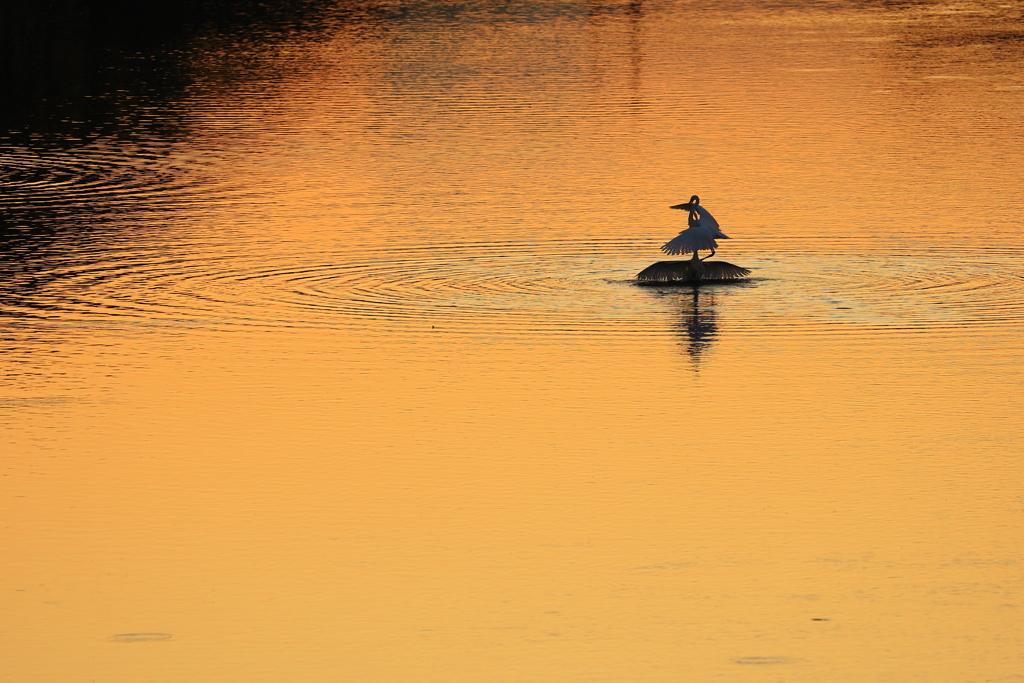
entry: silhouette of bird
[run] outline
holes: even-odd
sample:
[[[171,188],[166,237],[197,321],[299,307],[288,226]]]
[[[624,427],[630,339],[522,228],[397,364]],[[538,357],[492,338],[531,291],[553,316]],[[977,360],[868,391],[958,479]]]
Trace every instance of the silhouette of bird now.
[[[669,208],[689,211],[688,222],[688,228],[661,247],[662,251],[670,255],[685,254],[702,250],[710,250],[713,257],[718,246],[715,239],[731,239],[720,231],[718,223],[706,208],[699,205],[699,199],[698,195],[693,195],[687,203],[676,205]]]
[[[695,250],[691,259],[679,261],[661,261],[653,264],[637,274],[636,279],[641,282],[698,282],[702,280],[718,280],[739,279],[750,274],[750,270],[730,263],[718,261],[706,262],[710,255],[701,260]]]

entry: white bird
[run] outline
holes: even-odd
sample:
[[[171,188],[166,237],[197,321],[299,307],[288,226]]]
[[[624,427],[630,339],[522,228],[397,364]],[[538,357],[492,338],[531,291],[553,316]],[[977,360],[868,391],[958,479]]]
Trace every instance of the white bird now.
[[[678,261],[661,261],[653,264],[637,274],[636,279],[641,282],[698,282],[702,280],[722,280],[742,278],[750,274],[750,270],[730,263],[718,261],[704,262],[710,255],[701,260],[695,249],[692,258],[688,260]]]
[[[695,253],[701,250],[710,250],[713,257],[718,246],[715,239],[731,239],[720,231],[718,223],[706,208],[699,205],[699,199],[698,195],[693,195],[689,202],[669,207],[674,209],[689,210],[688,228],[660,248],[663,252],[674,255],[678,254]]]

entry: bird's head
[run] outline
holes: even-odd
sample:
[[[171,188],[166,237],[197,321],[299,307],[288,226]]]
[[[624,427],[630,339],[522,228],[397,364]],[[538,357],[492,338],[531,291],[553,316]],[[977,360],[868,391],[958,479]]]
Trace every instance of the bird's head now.
[[[671,206],[670,208],[690,211],[699,204],[699,197],[696,195],[692,195],[690,199],[687,203]]]

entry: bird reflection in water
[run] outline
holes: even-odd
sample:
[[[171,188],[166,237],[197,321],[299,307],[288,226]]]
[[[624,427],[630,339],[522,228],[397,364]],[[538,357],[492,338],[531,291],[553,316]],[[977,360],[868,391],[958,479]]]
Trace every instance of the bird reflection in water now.
[[[683,344],[695,371],[699,371],[699,364],[705,351],[710,348],[717,335],[718,327],[714,293],[708,289],[693,285],[690,292],[681,292],[679,327]]]
[[[701,362],[719,337],[719,313],[731,296],[738,295],[740,291],[758,287],[758,280],[737,280],[714,282],[705,280],[694,282],[669,282],[660,287],[655,287],[649,282],[637,283],[640,287],[670,306],[671,323],[669,328],[680,335],[680,344],[693,365],[693,371],[699,371]]]

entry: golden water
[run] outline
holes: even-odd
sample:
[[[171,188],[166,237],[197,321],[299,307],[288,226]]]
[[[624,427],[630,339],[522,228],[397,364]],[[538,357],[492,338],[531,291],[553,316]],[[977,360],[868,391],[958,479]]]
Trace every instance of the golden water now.
[[[1024,24],[1021,2],[907,3],[663,3],[435,3],[329,7],[288,31],[200,31],[173,55],[177,86],[117,104],[123,119],[72,140],[9,135],[2,144],[3,197],[0,514],[0,681],[35,683],[603,681],[1024,681],[1022,415],[1024,404],[1024,246],[1021,242]],[[696,192],[730,235],[715,257],[754,269],[749,281],[724,287],[637,287],[630,280],[686,222],[669,207]]]

